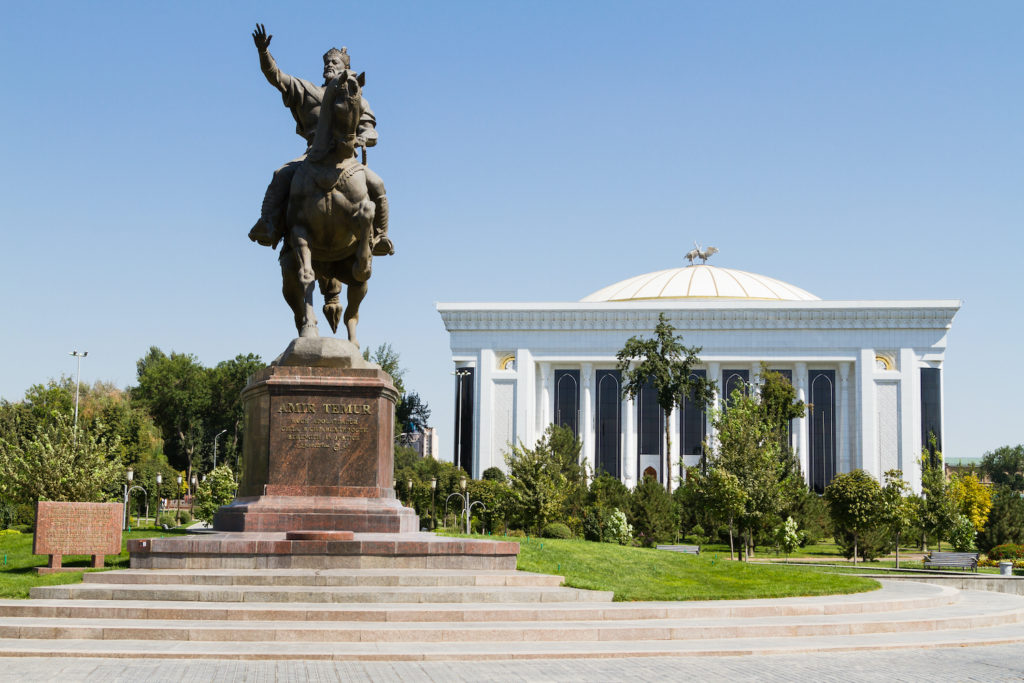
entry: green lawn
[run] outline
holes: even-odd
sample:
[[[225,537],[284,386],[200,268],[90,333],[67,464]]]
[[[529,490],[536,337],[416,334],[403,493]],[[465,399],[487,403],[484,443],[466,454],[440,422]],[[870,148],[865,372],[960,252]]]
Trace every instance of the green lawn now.
[[[32,555],[33,533],[0,535],[0,598],[28,598],[30,587],[37,586],[63,584],[80,582],[83,571],[103,571],[88,569],[91,562],[91,556],[64,556],[61,561],[65,567],[81,567],[82,571],[62,572],[39,576],[34,569],[38,566],[45,566],[49,560],[46,555]],[[127,568],[129,559],[126,547],[128,539],[181,535],[188,532],[182,530],[135,530],[123,533],[122,550],[121,555],[105,557],[105,569],[120,569]]]
[[[614,591],[617,601],[654,600],[702,600],[788,597],[862,592],[877,589],[880,584],[869,579],[820,571],[809,571],[787,566],[733,562],[728,560],[728,554],[703,553],[699,556],[576,540],[481,537],[496,540],[518,541],[521,547],[518,563],[519,570],[564,576],[569,587]]]

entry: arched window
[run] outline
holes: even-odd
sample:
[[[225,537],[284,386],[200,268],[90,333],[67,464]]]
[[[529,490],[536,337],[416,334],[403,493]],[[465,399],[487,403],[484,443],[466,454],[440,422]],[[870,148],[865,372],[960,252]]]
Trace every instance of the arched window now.
[[[812,489],[820,494],[836,475],[836,441],[834,413],[835,409],[835,370],[811,370],[809,374],[810,400],[812,407],[809,417],[809,482]]]

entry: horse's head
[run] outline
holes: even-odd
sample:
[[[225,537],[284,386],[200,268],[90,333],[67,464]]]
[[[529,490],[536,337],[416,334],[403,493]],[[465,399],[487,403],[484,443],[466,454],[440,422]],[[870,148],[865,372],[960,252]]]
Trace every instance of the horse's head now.
[[[322,159],[333,148],[341,158],[346,158],[355,152],[357,132],[363,106],[361,91],[365,81],[365,73],[356,74],[349,70],[344,70],[329,82],[325,90],[317,131],[309,157],[314,161]]]

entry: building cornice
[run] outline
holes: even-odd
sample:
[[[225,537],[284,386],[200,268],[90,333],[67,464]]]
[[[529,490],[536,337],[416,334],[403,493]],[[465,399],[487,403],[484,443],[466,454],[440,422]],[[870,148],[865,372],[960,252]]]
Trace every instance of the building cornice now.
[[[652,330],[657,323],[659,314],[664,313],[673,326],[682,330],[895,329],[948,329],[961,304],[958,300],[877,301],[808,301],[804,302],[750,301],[705,301],[682,302],[580,303],[438,303],[437,308],[448,331],[498,330],[503,331]]]

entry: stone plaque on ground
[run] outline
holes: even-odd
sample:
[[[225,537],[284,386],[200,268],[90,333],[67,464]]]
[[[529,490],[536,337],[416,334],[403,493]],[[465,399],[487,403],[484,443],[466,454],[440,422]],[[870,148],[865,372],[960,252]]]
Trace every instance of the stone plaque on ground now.
[[[120,555],[122,544],[123,505],[119,503],[102,503],[38,501],[36,513],[36,528],[33,545],[33,554],[50,556],[48,567],[36,569],[40,573],[49,573],[57,571],[75,571],[79,569],[62,567],[62,555],[91,555],[93,568],[103,567],[105,555]]]

